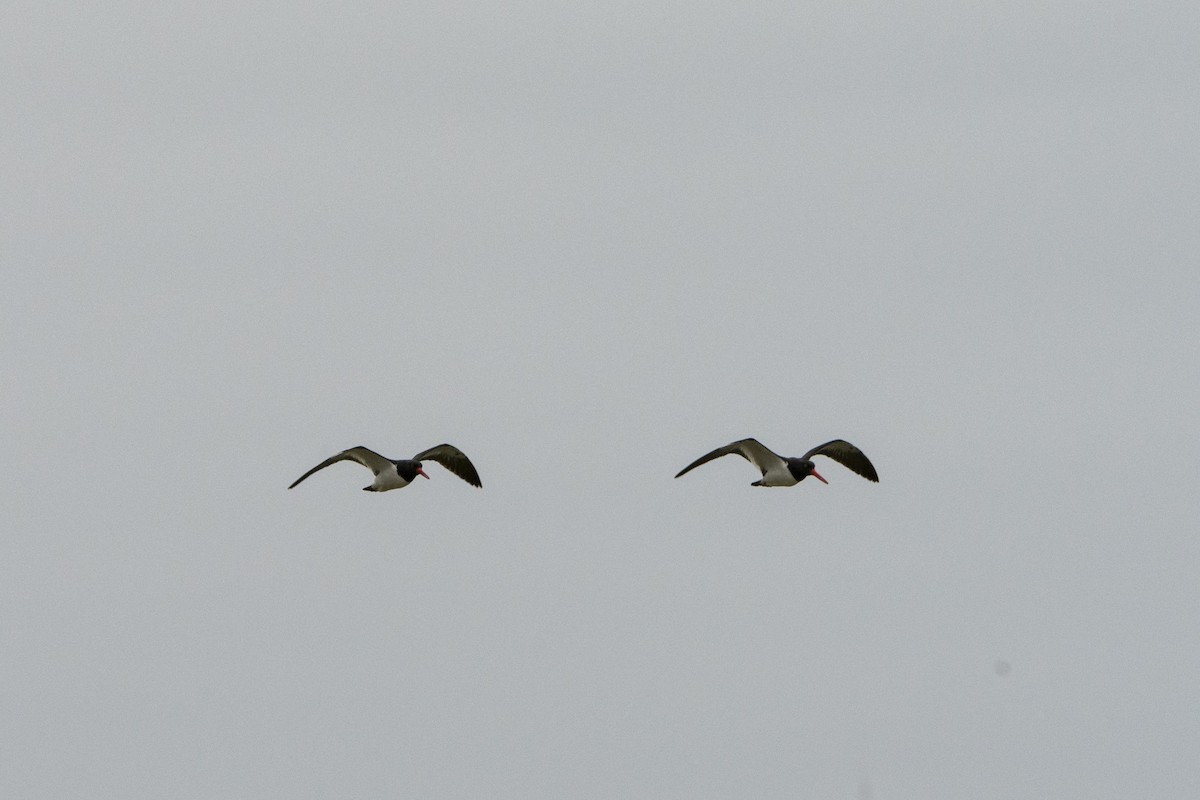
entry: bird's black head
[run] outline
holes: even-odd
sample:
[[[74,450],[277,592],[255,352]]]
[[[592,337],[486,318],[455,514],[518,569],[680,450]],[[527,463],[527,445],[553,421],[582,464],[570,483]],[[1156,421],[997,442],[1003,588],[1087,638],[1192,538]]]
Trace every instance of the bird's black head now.
[[[789,471],[798,482],[811,475],[824,483],[829,483],[820,474],[816,472],[814,461],[794,458],[789,458],[787,461]]]
[[[423,471],[421,462],[417,461],[397,461],[396,464],[398,474],[407,481],[413,481],[419,474],[429,480],[429,476]]]

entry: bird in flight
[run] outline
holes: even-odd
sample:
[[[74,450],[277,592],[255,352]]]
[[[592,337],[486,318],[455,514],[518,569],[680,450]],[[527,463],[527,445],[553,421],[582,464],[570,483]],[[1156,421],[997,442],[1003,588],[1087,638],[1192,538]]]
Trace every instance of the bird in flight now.
[[[353,461],[366,467],[374,473],[374,483],[363,488],[364,491],[381,492],[405,487],[419,475],[429,479],[422,467],[422,461],[427,460],[435,461],[471,485],[481,488],[481,482],[475,467],[461,450],[449,444],[441,444],[421,452],[407,460],[391,460],[363,446],[353,447],[327,459],[308,471],[287,488],[292,489],[314,473],[340,461]]]
[[[879,480],[876,470],[865,454],[855,446],[844,440],[836,439],[813,448],[799,458],[785,458],[773,452],[753,438],[747,438],[716,449],[693,462],[674,476],[678,478],[695,468],[715,459],[730,454],[738,454],[755,466],[762,474],[762,480],[753,482],[751,486],[786,487],[795,485],[810,475],[827,484],[827,480],[816,472],[812,458],[819,455],[830,458],[870,481],[875,482]]]

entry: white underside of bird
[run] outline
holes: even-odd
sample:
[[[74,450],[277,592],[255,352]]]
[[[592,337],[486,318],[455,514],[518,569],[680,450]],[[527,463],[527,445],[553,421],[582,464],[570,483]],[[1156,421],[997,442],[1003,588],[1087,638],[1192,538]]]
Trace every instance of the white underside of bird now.
[[[799,481],[788,468],[786,462],[778,458],[775,463],[763,464],[755,464],[763,473],[763,478],[752,485],[768,487],[790,487],[796,485]]]
[[[394,464],[390,464],[376,473],[375,478],[369,489],[373,491],[379,492],[402,488],[407,486],[412,482],[400,476]]]

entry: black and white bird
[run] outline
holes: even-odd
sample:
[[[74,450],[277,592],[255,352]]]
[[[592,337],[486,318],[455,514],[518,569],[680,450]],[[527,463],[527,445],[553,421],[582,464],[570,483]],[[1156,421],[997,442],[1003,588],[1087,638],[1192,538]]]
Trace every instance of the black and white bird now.
[[[418,453],[410,460],[391,460],[363,446],[353,447],[327,459],[308,471],[287,488],[293,488],[316,472],[340,461],[353,461],[368,468],[374,473],[375,479],[371,485],[363,487],[364,491],[381,492],[405,487],[419,475],[429,479],[422,467],[422,461],[427,460],[435,461],[471,485],[481,488],[481,481],[475,467],[461,450],[449,444],[441,444]]]
[[[827,480],[816,472],[812,457],[820,455],[833,459],[870,481],[875,482],[879,480],[876,470],[863,452],[847,441],[836,439],[813,448],[799,458],[784,458],[773,452],[753,438],[746,438],[717,449],[701,457],[680,471],[675,477],[678,478],[695,468],[715,459],[730,454],[739,454],[762,472],[762,480],[753,482],[751,486],[776,487],[786,487],[795,485],[810,475],[827,484]]]

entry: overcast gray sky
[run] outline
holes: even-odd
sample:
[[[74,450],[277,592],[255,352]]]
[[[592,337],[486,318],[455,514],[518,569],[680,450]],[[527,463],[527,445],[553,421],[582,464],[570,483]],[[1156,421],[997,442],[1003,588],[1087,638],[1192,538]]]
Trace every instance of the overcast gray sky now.
[[[34,798],[1073,798],[1200,797],[1200,498],[1200,324],[1200,8],[1194,3],[629,3],[12,3],[0,28],[0,227],[4,277],[1,295],[0,796]],[[756,471],[733,456],[673,481],[678,469],[712,448],[748,435],[789,456],[837,436],[861,446],[882,475],[877,486],[832,463],[794,489],[751,489]],[[364,494],[369,472],[339,463],[290,492],[284,487],[322,458],[359,443],[399,459],[446,440],[465,450],[484,477],[481,492],[432,465],[431,480],[398,492]]]

